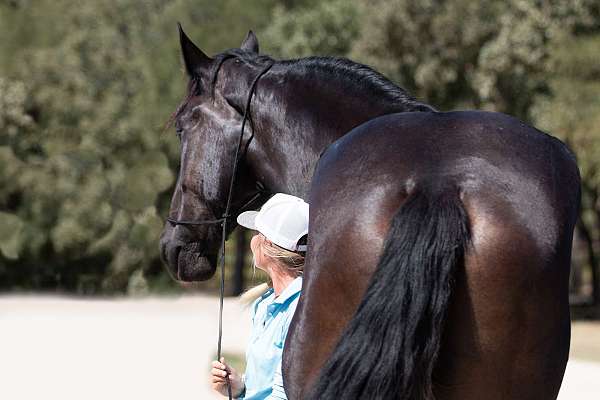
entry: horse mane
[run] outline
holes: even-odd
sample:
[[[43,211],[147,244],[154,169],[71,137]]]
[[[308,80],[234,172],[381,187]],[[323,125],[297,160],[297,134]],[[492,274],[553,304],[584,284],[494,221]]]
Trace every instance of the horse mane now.
[[[437,111],[433,107],[417,100],[405,90],[380,73],[369,66],[341,57],[319,56],[313,56],[299,59],[280,61],[280,63],[290,64],[291,67],[302,68],[304,73],[311,76],[316,75],[327,76],[346,83],[360,91],[368,93],[400,111],[427,111],[425,112]]]
[[[276,60],[267,55],[261,55],[238,49],[229,49],[217,55],[208,74],[210,83],[210,90],[213,91],[216,83],[218,73],[223,62],[230,58],[237,58],[243,61],[255,64],[264,65],[271,63],[275,65],[288,67],[291,72],[296,72],[309,77],[326,76],[351,85],[361,91],[370,93],[396,112],[403,112],[420,111],[429,112],[438,111],[433,107],[417,100],[405,90],[371,67],[342,57],[322,56],[312,56],[298,59]],[[203,90],[200,76],[192,76],[189,80],[186,96],[169,119],[169,125],[173,123],[179,115],[185,109],[192,97],[199,95]]]

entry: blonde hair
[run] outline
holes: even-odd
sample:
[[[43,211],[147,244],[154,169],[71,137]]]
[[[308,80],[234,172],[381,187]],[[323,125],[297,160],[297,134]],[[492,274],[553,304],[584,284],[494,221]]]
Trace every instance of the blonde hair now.
[[[275,260],[284,270],[295,277],[302,276],[305,262],[305,252],[294,252],[283,248],[269,241],[264,236],[260,243],[260,247],[264,255]],[[268,289],[272,287],[272,282],[270,278],[269,281],[250,288],[240,296],[240,300],[244,305],[248,306],[265,293]],[[298,244],[306,244],[307,237],[305,234],[298,242]],[[253,268],[256,268],[256,263],[253,259]]]

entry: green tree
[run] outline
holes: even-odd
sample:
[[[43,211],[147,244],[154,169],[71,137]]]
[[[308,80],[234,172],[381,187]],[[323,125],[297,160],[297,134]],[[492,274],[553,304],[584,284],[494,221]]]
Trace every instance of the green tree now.
[[[81,289],[78,276],[97,275],[102,278],[102,287],[107,291],[119,290],[126,286],[130,273],[149,264],[158,256],[155,241],[162,224],[155,205],[159,193],[168,189],[174,180],[160,135],[153,134],[159,124],[148,108],[156,107],[142,95],[146,94],[144,85],[149,79],[144,59],[135,53],[143,47],[150,32],[144,30],[162,2],[142,2],[138,4],[122,1],[100,6],[89,2],[74,8],[68,1],[38,3],[43,11],[55,7],[62,10],[62,24],[50,24],[47,34],[56,40],[50,47],[37,37],[31,38],[33,46],[22,52],[16,75],[27,84],[28,101],[32,110],[36,110],[35,127],[26,138],[19,132],[3,137],[3,147],[13,150],[20,164],[18,173],[10,176],[15,183],[10,195],[19,199],[9,216],[27,227],[13,256],[34,264],[39,262],[55,276],[54,284],[71,289]],[[34,21],[35,31],[40,29],[35,14],[39,9],[25,8],[18,10]],[[103,270],[109,259],[108,274]],[[33,264],[30,273],[37,273]]]
[[[555,0],[544,1],[500,0],[481,2],[458,0],[413,2],[404,0],[387,1],[371,0],[367,9],[361,38],[352,51],[356,58],[376,66],[417,96],[443,109],[474,108],[501,111],[528,120],[530,108],[539,96],[547,94],[546,75],[549,60],[548,44],[557,31],[567,30],[585,15],[585,1]]]
[[[442,109],[473,108],[501,111],[529,120],[531,106],[539,96],[547,94],[546,75],[549,65],[548,44],[560,30],[569,31],[574,24],[586,18],[593,2],[589,0],[550,0],[534,2],[520,0],[475,2],[468,0],[445,0],[416,2],[407,0],[351,0],[315,4],[309,1],[286,8],[282,6],[275,9],[275,21],[266,32],[273,51],[277,56],[294,57],[316,54],[342,55],[373,66],[416,96]]]
[[[275,54],[279,57],[290,58],[304,57],[313,55],[344,56],[348,54],[360,31],[360,6],[358,2],[345,0],[335,0],[327,2],[305,2],[301,5],[297,4],[293,7],[281,4],[274,8],[272,21],[261,40],[267,47],[267,51]]]
[[[19,217],[10,212],[15,206],[14,202],[19,201],[13,195],[19,191],[19,187],[17,179],[22,163],[17,154],[22,152],[22,147],[34,125],[33,120],[26,110],[26,92],[25,85],[18,81],[10,81],[0,76],[0,129],[3,133],[4,141],[13,143],[14,146],[0,145],[0,180],[2,184],[0,192],[0,205],[4,205],[0,214],[0,254],[8,259],[16,259],[20,255],[24,235],[25,225]]]
[[[553,96],[544,99],[536,104],[534,111],[535,118],[540,127],[554,133],[567,143],[576,153],[582,177],[582,214],[577,226],[577,232],[584,245],[585,263],[589,269],[593,288],[593,299],[595,304],[600,304],[600,273],[599,269],[600,257],[600,116],[597,112],[600,108],[600,66],[597,61],[597,56],[600,52],[600,32],[576,36],[566,35],[552,45],[552,65],[549,83]]]

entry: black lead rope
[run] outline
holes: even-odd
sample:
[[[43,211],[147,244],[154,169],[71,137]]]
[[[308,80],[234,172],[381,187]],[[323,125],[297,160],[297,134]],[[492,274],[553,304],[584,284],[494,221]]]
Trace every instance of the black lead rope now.
[[[218,341],[217,358],[220,363],[221,357],[222,333],[222,322],[224,295],[225,277],[225,245],[227,230],[227,221],[230,216],[230,209],[236,177],[238,164],[240,159],[240,151],[242,147],[244,133],[246,122],[249,117],[251,101],[257,84],[260,78],[274,65],[271,63],[261,71],[252,83],[246,103],[238,143],[235,154],[232,174],[226,206],[225,212],[222,218],[212,221],[212,223],[222,222],[222,236],[220,273],[221,277],[220,290],[219,323]],[[228,371],[226,377],[229,400],[232,400],[232,393],[231,384]],[[261,193],[259,192],[251,201],[255,200]],[[254,134],[252,131],[252,135],[249,141],[253,138]],[[246,147],[248,147],[249,142]]]

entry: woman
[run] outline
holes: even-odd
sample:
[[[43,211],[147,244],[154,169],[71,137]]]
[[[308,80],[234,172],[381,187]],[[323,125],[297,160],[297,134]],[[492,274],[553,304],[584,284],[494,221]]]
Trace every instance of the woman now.
[[[252,329],[250,341],[246,356],[246,374],[242,377],[222,359],[212,363],[212,388],[227,397],[226,377],[228,373],[234,398],[249,400],[276,399],[286,399],[281,376],[281,358],[286,335],[297,304],[302,284],[302,276],[308,228],[308,204],[298,197],[278,193],[266,202],[259,212],[251,211],[240,214],[237,220],[240,225],[259,232],[252,238],[250,246],[254,257],[254,265],[269,274],[269,283],[258,287],[248,292],[244,297],[258,297],[251,306],[252,322]]]

